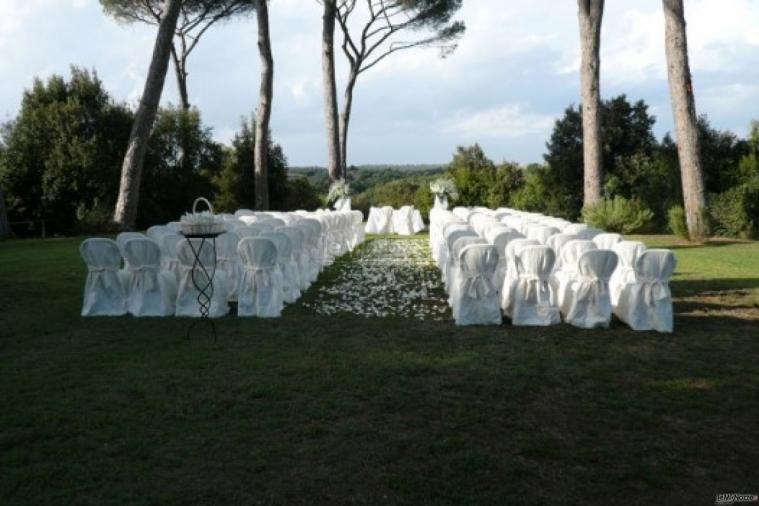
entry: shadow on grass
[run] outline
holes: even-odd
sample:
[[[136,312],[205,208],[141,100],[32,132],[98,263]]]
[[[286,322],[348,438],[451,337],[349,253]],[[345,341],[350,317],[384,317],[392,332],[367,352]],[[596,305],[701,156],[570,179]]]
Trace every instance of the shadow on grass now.
[[[732,278],[720,279],[698,280],[675,280],[669,281],[675,296],[696,296],[700,295],[707,296],[713,296],[720,295],[724,292],[729,292],[751,290],[759,289],[759,277],[755,278]],[[745,292],[739,295],[747,295]]]
[[[664,247],[675,250],[680,249],[694,249],[707,247],[709,248],[736,245],[748,245],[753,243],[747,240],[711,240],[705,243],[676,243],[663,246],[655,246],[658,247]]]

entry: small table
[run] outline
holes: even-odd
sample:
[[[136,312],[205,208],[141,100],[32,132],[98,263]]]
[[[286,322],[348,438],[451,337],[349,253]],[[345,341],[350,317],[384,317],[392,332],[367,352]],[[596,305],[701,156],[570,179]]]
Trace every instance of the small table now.
[[[198,300],[200,312],[200,321],[205,321],[210,323],[215,343],[217,342],[217,335],[214,320],[209,317],[212,298],[214,291],[213,282],[216,270],[216,238],[222,233],[202,234],[187,234],[180,232],[188,241],[194,257],[191,273],[191,278],[194,286],[198,292]],[[205,266],[200,255],[207,240],[212,244],[213,252],[213,266]],[[205,281],[197,279],[196,274],[198,267],[204,273]],[[186,336],[189,340],[191,332],[197,321],[193,321],[188,328]],[[201,239],[197,247],[192,239]]]

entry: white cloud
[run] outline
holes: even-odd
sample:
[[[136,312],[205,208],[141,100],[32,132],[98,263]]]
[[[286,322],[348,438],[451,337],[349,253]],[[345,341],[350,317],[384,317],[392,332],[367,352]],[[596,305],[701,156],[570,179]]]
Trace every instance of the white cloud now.
[[[494,0],[466,0],[459,16],[468,28],[455,53],[442,60],[435,49],[406,51],[392,56],[361,77],[356,89],[349,155],[357,162],[446,160],[457,142],[482,141],[492,159],[539,160],[554,119],[570,103],[579,101],[577,2],[570,1],[536,0],[525,2]],[[14,116],[24,90],[35,76],[46,77],[53,72],[66,75],[71,64],[94,68],[116,100],[135,102],[142,91],[155,35],[154,27],[118,24],[104,16],[98,0],[0,0],[0,119]],[[759,0],[689,0],[685,7],[698,113],[707,113],[715,128],[728,128],[749,123],[759,97],[756,55],[759,49]],[[315,0],[279,0],[271,2],[270,16],[275,68],[275,89],[272,132],[294,165],[323,163],[326,156],[320,57],[321,7]],[[604,96],[625,92],[631,99],[643,98],[658,113],[657,133],[672,128],[666,76],[661,0],[618,0],[606,2],[602,38],[601,90]],[[240,117],[249,115],[256,107],[259,73],[254,17],[220,25],[209,31],[190,58],[190,98],[218,139],[226,142],[239,127]],[[170,68],[162,103],[177,101],[175,78]],[[336,50],[340,101],[346,68],[339,46]]]
[[[488,109],[476,111],[458,110],[451,119],[447,119],[440,130],[447,134],[454,134],[468,139],[495,138],[511,139],[536,134],[547,133],[554,124],[554,116],[539,114],[526,110],[523,104],[505,104],[500,106]]]

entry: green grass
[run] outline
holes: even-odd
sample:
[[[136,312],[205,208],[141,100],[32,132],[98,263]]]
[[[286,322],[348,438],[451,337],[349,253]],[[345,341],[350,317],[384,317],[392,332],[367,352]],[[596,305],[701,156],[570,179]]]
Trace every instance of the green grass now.
[[[759,243],[723,242],[691,248],[670,237],[643,237],[647,244],[676,247],[679,269],[672,285],[676,300],[676,331],[673,335],[633,332],[616,322],[611,329],[586,331],[563,325],[547,328],[479,327],[458,328],[449,322],[316,316],[295,304],[278,320],[224,318],[218,322],[218,345],[200,335],[186,341],[186,319],[79,318],[84,273],[76,239],[0,243],[0,505],[227,504],[711,504],[717,492],[756,492],[759,481]],[[327,282],[335,273],[326,272],[319,282]]]

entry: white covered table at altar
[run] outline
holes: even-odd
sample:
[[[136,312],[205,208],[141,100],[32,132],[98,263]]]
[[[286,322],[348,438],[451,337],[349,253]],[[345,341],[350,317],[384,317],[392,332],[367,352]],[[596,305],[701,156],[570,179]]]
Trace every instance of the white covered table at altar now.
[[[389,206],[382,207],[371,207],[365,228],[365,233],[376,234],[385,234],[412,235],[424,229],[424,223],[420,211],[412,206],[404,206],[396,210]]]

